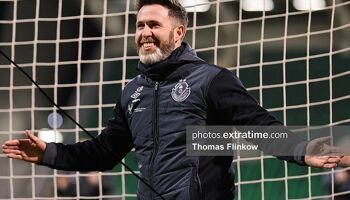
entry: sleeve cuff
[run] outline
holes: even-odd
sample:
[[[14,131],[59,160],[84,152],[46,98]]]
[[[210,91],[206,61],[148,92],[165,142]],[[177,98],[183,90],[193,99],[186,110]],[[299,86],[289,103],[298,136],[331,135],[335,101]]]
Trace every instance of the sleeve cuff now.
[[[40,165],[49,166],[53,166],[55,162],[55,159],[57,155],[57,147],[55,143],[47,143],[46,146],[46,148],[44,152],[43,158],[41,163],[39,163]]]
[[[304,141],[300,143],[295,147],[294,152],[294,159],[297,164],[302,165],[306,165],[305,160],[306,147],[308,143],[308,141]]]

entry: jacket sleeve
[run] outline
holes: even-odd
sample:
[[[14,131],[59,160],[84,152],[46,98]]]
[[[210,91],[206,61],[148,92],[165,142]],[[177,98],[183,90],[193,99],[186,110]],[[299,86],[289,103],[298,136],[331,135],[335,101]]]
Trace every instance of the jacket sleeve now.
[[[304,156],[307,142],[293,134],[283,126],[282,122],[278,120],[270,113],[259,105],[257,101],[249,94],[240,81],[234,74],[226,69],[222,69],[210,83],[207,94],[208,110],[208,118],[209,124],[216,125],[252,126],[279,126],[288,133],[288,140],[285,144],[281,145],[281,141],[261,139],[253,140],[251,142],[258,144],[260,149],[265,152],[271,152],[271,148],[280,147],[280,151],[288,152],[286,156],[278,156],[278,158],[298,163],[299,164],[304,164]]]
[[[74,171],[102,171],[112,169],[133,147],[132,137],[124,114],[121,109],[120,98],[119,98],[118,102],[113,110],[113,118],[109,120],[106,127],[96,138],[82,142],[79,142],[75,144],[70,144],[66,145],[61,143],[48,143],[44,153],[43,159],[41,164],[56,169]]]

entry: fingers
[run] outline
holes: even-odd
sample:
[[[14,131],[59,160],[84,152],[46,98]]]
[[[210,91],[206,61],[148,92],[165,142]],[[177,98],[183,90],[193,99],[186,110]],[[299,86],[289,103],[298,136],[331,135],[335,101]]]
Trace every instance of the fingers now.
[[[12,154],[8,154],[7,157],[10,158],[21,160],[24,160],[22,155]]]
[[[24,160],[25,155],[23,151],[17,149],[5,148],[4,150],[3,148],[3,153],[5,153],[6,154],[8,158],[12,158],[22,160]]]
[[[2,149],[5,150],[18,150],[19,148],[16,144],[15,146],[9,145],[2,145]]]
[[[2,144],[2,148],[10,148],[12,146],[17,146],[21,145],[21,142],[28,142],[30,140],[34,142],[39,140],[39,138],[35,137],[32,133],[31,131],[26,130],[25,132],[25,136],[26,135],[28,139],[17,139],[5,141],[3,145]]]
[[[341,158],[342,157],[329,157],[326,162],[327,163],[336,163],[340,162]]]
[[[18,155],[22,155],[23,152],[19,150],[15,149],[4,149],[3,152],[8,155],[12,155],[13,154]]]
[[[335,163],[326,163],[328,164],[324,164],[323,167],[324,168],[331,169],[332,168],[336,168],[337,166],[337,164]]]
[[[15,139],[17,140],[11,140],[5,141],[5,142],[2,146],[2,147],[11,146],[16,146],[20,144],[19,140]]]
[[[21,141],[17,139],[15,140],[6,141],[2,146],[2,152],[6,154],[10,154],[13,152],[11,151],[20,150],[21,148]]]
[[[340,156],[326,156],[322,158],[320,158],[324,160],[322,166],[324,168],[333,168],[337,167],[338,163],[340,162],[342,157]]]
[[[37,137],[31,132],[29,131],[25,131],[25,136],[26,134],[27,139],[17,139],[6,141],[2,146],[2,151],[10,158],[22,160],[35,163],[39,162],[42,157],[44,151],[46,147],[46,143],[41,140]]]
[[[6,150],[7,154],[6,152],[8,158],[10,158],[26,161],[35,163],[36,161],[37,163],[37,158],[35,157],[28,157],[24,152],[17,150]]]
[[[342,157],[343,156],[305,156],[305,163],[309,166],[313,167],[326,168],[333,168],[337,167],[338,163],[341,161]]]

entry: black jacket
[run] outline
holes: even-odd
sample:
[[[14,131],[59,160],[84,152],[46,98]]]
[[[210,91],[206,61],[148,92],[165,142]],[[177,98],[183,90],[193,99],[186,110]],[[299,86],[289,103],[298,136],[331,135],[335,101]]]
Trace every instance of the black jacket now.
[[[209,156],[197,157],[186,156],[186,126],[191,125],[282,125],[271,114],[264,109],[250,96],[237,77],[226,69],[211,65],[198,58],[193,50],[188,44],[184,43],[165,60],[150,66],[139,63],[138,69],[142,73],[126,85],[114,109],[114,118],[109,121],[106,127],[96,139],[71,145],[55,144],[51,143],[47,145],[42,164],[58,169],[79,171],[104,170],[110,169],[134,147],[140,170],[140,176],[166,199],[193,200],[201,199],[216,200],[233,199],[234,175],[231,169],[232,157],[213,157]],[[138,183],[138,199],[160,199],[143,183]],[[286,160],[303,163],[302,157],[284,157]],[[296,140],[290,148],[294,151],[302,140]],[[101,143],[105,148],[96,143]],[[109,149],[114,153],[109,153]]]

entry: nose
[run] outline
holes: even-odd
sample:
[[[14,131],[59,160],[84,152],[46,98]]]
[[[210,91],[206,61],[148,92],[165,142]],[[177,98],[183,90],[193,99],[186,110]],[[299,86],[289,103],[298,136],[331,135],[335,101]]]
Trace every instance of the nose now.
[[[152,30],[149,26],[145,25],[142,31],[142,36],[144,37],[148,37],[152,36]]]

